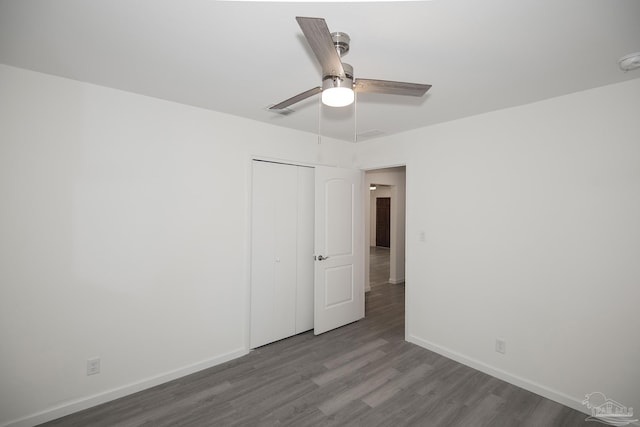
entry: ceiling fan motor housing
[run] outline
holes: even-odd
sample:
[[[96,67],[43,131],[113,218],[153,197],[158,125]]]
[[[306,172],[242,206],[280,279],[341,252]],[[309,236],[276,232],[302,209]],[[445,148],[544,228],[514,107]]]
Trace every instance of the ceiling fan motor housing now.
[[[343,77],[332,75],[327,75],[323,77],[323,82],[322,89],[325,90],[332,88],[342,87],[346,88],[353,89],[353,68],[350,64],[342,63],[345,74],[345,76]]]

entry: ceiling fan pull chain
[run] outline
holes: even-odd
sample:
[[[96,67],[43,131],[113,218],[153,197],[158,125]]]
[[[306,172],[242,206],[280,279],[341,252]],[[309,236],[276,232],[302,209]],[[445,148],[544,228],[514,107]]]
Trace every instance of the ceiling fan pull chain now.
[[[357,97],[358,97],[357,93],[358,92],[354,93],[354,143],[357,142],[357,109],[358,111],[357,104],[358,106]]]
[[[321,131],[322,105],[322,101],[320,96],[318,99],[318,145],[322,144],[321,143]]]

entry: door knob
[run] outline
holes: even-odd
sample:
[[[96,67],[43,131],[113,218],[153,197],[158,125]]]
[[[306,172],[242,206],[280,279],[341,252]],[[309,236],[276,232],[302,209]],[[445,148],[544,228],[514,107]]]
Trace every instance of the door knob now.
[[[329,256],[325,257],[321,255],[320,254],[317,258],[317,260],[322,261],[330,258],[328,257]]]

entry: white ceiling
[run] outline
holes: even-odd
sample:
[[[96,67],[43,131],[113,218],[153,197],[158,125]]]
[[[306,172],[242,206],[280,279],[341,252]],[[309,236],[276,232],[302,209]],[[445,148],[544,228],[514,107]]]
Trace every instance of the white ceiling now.
[[[0,0],[0,63],[89,82],[314,133],[320,128],[318,96],[294,105],[290,114],[284,115],[268,111],[267,107],[320,84],[320,69],[294,17],[299,16],[324,17],[331,31],[344,31],[351,35],[351,51],[343,60],[353,65],[357,77],[433,84],[432,89],[422,98],[374,94],[359,94],[356,115],[353,106],[340,109],[321,107],[321,134],[353,142],[355,128],[362,139],[394,133],[640,77],[640,70],[623,73],[617,66],[619,57],[640,50],[640,0],[446,0],[398,2],[309,3],[228,2],[203,0]]]

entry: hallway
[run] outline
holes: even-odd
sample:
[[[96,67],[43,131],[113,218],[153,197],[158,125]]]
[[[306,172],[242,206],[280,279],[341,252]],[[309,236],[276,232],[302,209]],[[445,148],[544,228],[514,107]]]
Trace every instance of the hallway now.
[[[387,284],[390,276],[390,248],[372,246],[370,249],[370,286]]]

